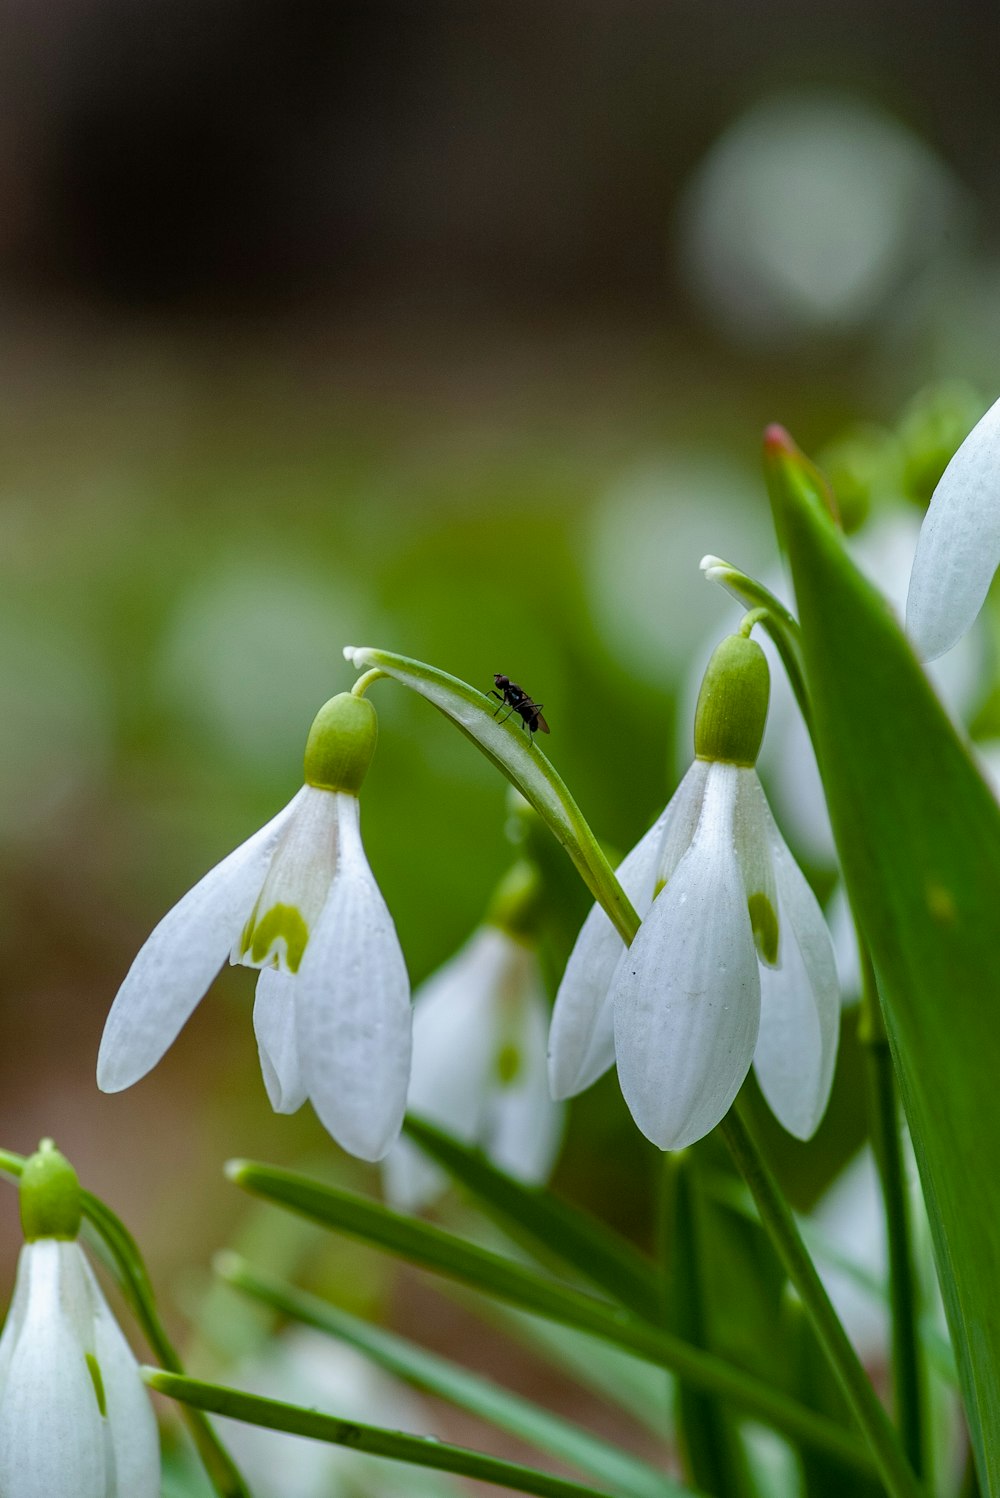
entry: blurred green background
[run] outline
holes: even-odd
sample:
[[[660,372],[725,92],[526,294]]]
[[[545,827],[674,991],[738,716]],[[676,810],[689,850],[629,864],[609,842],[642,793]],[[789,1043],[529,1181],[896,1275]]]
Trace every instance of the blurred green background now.
[[[232,1153],[292,1162],[310,1154],[358,1182],[310,1116],[275,1118],[266,1104],[251,1030],[252,976],[228,969],[155,1073],[123,1096],[99,1095],[93,1069],[106,1010],[134,953],[160,914],[297,789],[304,738],[316,707],[352,681],[342,644],[373,643],[427,659],[485,688],[503,670],[546,704],[547,750],[601,837],[628,848],[673,788],[686,751],[676,709],[694,658],[737,611],[697,573],[708,550],[760,572],[775,562],[757,456],[761,425],[779,418],[813,451],[865,420],[893,425],[920,387],[958,376],[992,399],[1000,374],[1000,179],[995,171],[997,15],[984,5],[822,4],[345,5],[87,0],[35,10],[4,1],[6,107],[0,125],[0,765],[0,1140],[23,1151],[50,1132],[137,1234],[167,1295],[239,1225],[244,1207],[219,1174]],[[362,805],[366,844],[417,984],[466,938],[511,854],[503,838],[505,785],[426,705],[385,683],[373,692],[383,732]],[[644,1188],[655,1167],[609,1079],[577,1103],[558,1182],[646,1241],[652,1226]],[[807,1204],[859,1142],[863,1126],[849,1058],[815,1152],[781,1143],[792,1189]],[[7,1279],[18,1239],[12,1198],[0,1231]]]

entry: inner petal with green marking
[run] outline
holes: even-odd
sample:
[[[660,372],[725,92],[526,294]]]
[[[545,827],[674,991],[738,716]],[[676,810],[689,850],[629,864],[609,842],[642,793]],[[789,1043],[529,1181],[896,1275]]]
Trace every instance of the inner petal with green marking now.
[[[241,941],[241,957],[255,967],[274,966],[293,974],[297,972],[308,940],[309,928],[300,910],[292,905],[281,903],[273,905],[262,915],[258,903],[244,929]]]
[[[337,812],[341,794],[308,786],[276,849],[262,887],[231,956],[232,961],[256,968],[273,967],[290,974],[297,973],[303,960],[308,943],[328,897],[337,866]]]
[[[768,895],[761,890],[750,895],[748,899],[748,908],[755,944],[761,960],[772,967],[777,965],[779,949],[779,925],[776,911]]]

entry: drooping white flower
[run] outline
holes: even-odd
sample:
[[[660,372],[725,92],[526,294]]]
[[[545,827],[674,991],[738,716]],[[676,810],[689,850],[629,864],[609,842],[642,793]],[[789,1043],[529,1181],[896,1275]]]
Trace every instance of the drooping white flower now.
[[[479,928],[464,947],[428,980],[415,996],[412,1073],[407,1108],[470,1144],[478,1144],[495,1164],[523,1181],[543,1181],[551,1169],[561,1136],[564,1111],[549,1096],[545,1062],[548,1009],[535,950],[507,930],[488,924]],[[388,1154],[383,1166],[386,1195],[398,1206],[415,1211],[443,1189],[447,1178],[405,1137]]]
[[[839,1031],[839,997],[831,942],[818,904],[773,821],[754,768],[767,712],[767,666],[758,645],[737,635],[722,644],[709,666],[696,719],[696,758],[664,813],[619,868],[619,877],[643,922],[628,950],[599,906],[587,918],[559,988],[550,1037],[550,1084],[556,1098],[582,1091],[616,1060],[621,1088],[638,1126],[660,1148],[682,1148],[710,1131],[730,1107],[752,1063],[763,1093],[783,1126],[802,1139],[814,1133],[830,1095]]]
[[[908,633],[922,659],[933,660],[951,648],[968,631],[980,610],[1000,561],[1000,403],[999,399],[968,434],[947,466],[935,490],[922,526],[910,579],[906,616]]]
[[[69,1164],[46,1141],[28,1165],[40,1164],[50,1179],[42,1185],[41,1212],[50,1220],[33,1223],[19,1258],[15,1288],[0,1342],[0,1490],[6,1498],[158,1498],[160,1487],[159,1443],[155,1418],[135,1360],[74,1235],[79,1223],[78,1184]],[[22,1181],[22,1211],[28,1232],[32,1209],[25,1213],[25,1197],[39,1180],[27,1168]],[[64,1193],[52,1216],[52,1166],[62,1177],[58,1189]]]
[[[305,752],[305,784],[283,811],[206,875],[160,922],[136,957],[108,1015],[98,1061],[98,1085],[109,1093],[130,1086],[152,1068],[174,1040],[226,958],[261,970],[254,1018],[265,1081],[274,1108],[293,1112],[307,1096],[327,1129],[347,1150],[368,1160],[381,1158],[401,1128],[410,1063],[411,1023],[408,975],[392,919],[373,877],[361,843],[358,791],[373,753],[377,726],[368,700],[343,693],[324,706],[313,725]]]

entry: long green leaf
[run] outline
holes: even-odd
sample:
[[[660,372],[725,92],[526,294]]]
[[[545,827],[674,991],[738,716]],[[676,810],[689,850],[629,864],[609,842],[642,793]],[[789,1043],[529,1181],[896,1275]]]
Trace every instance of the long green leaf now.
[[[792,566],[821,771],[851,899],[878,971],[880,995],[931,1220],[938,1265],[983,1492],[996,1498],[1000,1490],[1000,1176],[995,1146],[1000,1136],[1000,968],[996,939],[1000,892],[1000,810],[957,735],[884,600],[851,563],[821,501],[809,468],[784,433],[772,432],[767,451],[776,521]]]
[[[429,1436],[415,1436],[365,1424],[156,1369],[143,1368],[143,1376],[150,1387],[185,1404],[223,1416],[272,1429],[344,1446],[356,1451],[476,1479],[542,1498],[616,1498],[611,1493],[437,1440]]]
[[[567,1285],[560,1284],[431,1225],[399,1215],[378,1204],[287,1171],[241,1160],[229,1163],[226,1174],[242,1188],[409,1260],[535,1313],[599,1336],[647,1360],[682,1374],[690,1382],[715,1393],[794,1438],[836,1451],[843,1459],[867,1469],[870,1458],[854,1434],[815,1413],[724,1360],[704,1352],[641,1321],[638,1317]]]
[[[530,1402],[381,1327],[373,1325],[253,1267],[232,1253],[217,1256],[215,1267],[227,1282],[286,1316],[336,1338],[360,1350],[390,1372],[423,1390],[469,1411],[602,1482],[626,1498],[678,1498],[689,1491],[654,1468]]]
[[[569,1205],[546,1188],[527,1185],[501,1171],[481,1153],[425,1121],[408,1114],[404,1127],[408,1136],[471,1193],[483,1209],[504,1228],[519,1232],[547,1257],[554,1255],[606,1292],[641,1314],[655,1315],[661,1291],[651,1264],[626,1241],[584,1212]]]

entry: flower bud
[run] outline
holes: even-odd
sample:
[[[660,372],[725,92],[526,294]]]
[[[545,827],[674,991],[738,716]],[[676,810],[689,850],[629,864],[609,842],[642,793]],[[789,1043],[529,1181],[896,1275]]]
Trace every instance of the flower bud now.
[[[712,655],[701,686],[695,717],[695,754],[700,760],[731,763],[743,767],[754,767],[761,745],[769,701],[769,670],[764,652],[756,642],[737,633],[723,640]]]
[[[19,1197],[22,1226],[25,1239],[29,1242],[42,1238],[75,1240],[79,1231],[82,1212],[78,1177],[71,1164],[55,1147],[51,1139],[43,1139],[36,1152],[27,1159],[21,1176]]]
[[[304,755],[304,777],[306,784],[319,789],[357,795],[370,765],[377,739],[377,718],[374,707],[366,698],[342,692],[330,699],[319,711],[310,730]]]

